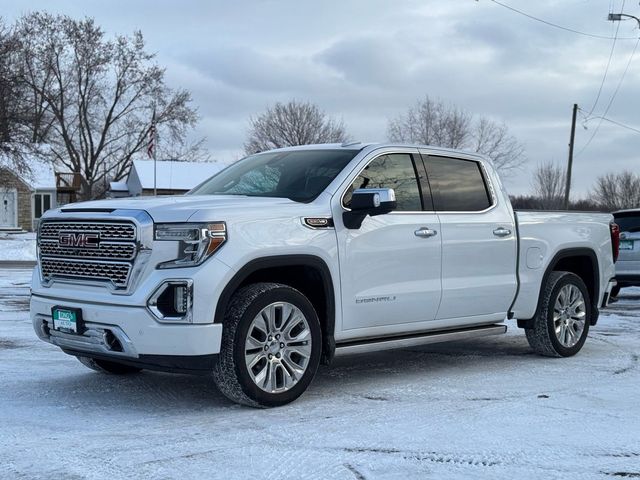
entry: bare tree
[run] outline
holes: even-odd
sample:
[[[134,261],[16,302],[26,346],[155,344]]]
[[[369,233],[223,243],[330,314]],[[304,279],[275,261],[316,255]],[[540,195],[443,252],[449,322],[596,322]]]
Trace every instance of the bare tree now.
[[[522,195],[520,196],[510,196],[511,203],[514,209],[519,210],[537,210],[544,209],[539,198],[534,195]],[[602,207],[589,198],[575,200],[570,202],[569,210],[586,211],[600,211]],[[563,202],[561,206],[565,206]],[[558,207],[550,207],[554,209]]]
[[[592,194],[593,199],[605,210],[612,211],[621,209],[634,208],[640,207],[640,175],[626,170],[618,174],[610,173],[598,177],[594,188]]]
[[[538,208],[547,210],[563,208],[564,202],[565,174],[564,169],[550,162],[539,164],[534,173],[532,184],[532,188],[539,204]]]
[[[4,23],[0,17],[0,143],[5,144],[11,142],[12,138],[12,130],[16,120],[15,115],[15,98],[16,80],[11,61],[11,53],[15,46],[15,40],[12,34]]]
[[[281,147],[322,143],[339,143],[349,140],[343,122],[329,118],[315,105],[309,102],[300,102],[293,100],[287,103],[277,103],[255,118],[251,118],[248,139],[244,146],[246,154],[250,154]]]
[[[10,168],[20,174],[24,175],[29,173],[29,163],[26,156],[25,141],[30,138],[25,128],[31,123],[24,108],[26,92],[19,79],[19,72],[15,53],[18,49],[19,43],[14,30],[6,25],[0,17],[0,165]]]
[[[194,141],[189,141],[186,139],[170,139],[170,141],[158,140],[158,151],[157,158],[159,158],[175,161],[208,162],[212,160],[210,152],[206,148],[206,138],[201,138]]]
[[[164,84],[164,70],[154,63],[154,54],[147,53],[141,32],[108,39],[93,19],[75,20],[66,16],[33,12],[20,20],[17,31],[21,42],[20,53],[22,80],[32,93],[31,106],[41,117],[34,129],[34,138],[47,142],[47,148],[43,153],[53,161],[81,174],[83,181],[81,197],[86,199],[101,194],[107,179],[118,180],[127,175],[133,157],[144,150],[148,142],[152,111],[156,110],[156,126],[161,136],[181,142],[197,119],[196,111],[191,106],[191,95],[185,90],[172,90]]]
[[[524,148],[508,130],[506,124],[497,123],[485,117],[477,118],[465,110],[438,100],[434,100],[427,96],[422,100],[418,101],[403,114],[388,121],[388,137],[390,141],[423,144],[450,148],[471,150],[488,156],[503,174],[522,166],[525,160]]]

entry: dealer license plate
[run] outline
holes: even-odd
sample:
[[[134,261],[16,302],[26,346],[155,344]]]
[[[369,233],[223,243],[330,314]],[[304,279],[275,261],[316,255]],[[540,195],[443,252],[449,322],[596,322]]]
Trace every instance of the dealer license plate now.
[[[632,240],[621,240],[620,243],[620,250],[633,250],[634,248],[634,241]]]
[[[52,311],[53,329],[59,331],[76,334],[81,333],[81,314],[80,309],[59,307],[53,307]]]

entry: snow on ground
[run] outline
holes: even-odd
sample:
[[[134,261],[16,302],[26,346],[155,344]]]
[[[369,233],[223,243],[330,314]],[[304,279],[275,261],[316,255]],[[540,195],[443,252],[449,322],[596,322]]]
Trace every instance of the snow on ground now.
[[[258,410],[232,405],[218,393],[209,378],[147,372],[127,377],[105,376],[89,370],[54,347],[36,339],[28,318],[28,270],[0,270],[0,478],[144,479],[148,478],[213,479],[360,479],[486,478],[499,479],[554,478],[608,479],[640,476],[640,417],[638,397],[640,393],[640,289],[623,290],[623,299],[604,313],[580,355],[567,359],[540,358],[531,352],[521,331],[514,327],[504,336],[341,359],[330,367],[322,367],[309,391],[294,404],[277,409]]]
[[[0,261],[35,261],[36,257],[36,234],[32,232],[16,234],[0,233]]]

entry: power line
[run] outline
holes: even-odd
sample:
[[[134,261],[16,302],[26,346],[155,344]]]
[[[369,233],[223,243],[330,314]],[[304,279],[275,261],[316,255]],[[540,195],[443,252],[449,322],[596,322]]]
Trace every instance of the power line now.
[[[616,44],[621,22],[617,22],[615,33],[609,56],[604,73],[596,98],[592,107],[586,117],[592,116],[591,115],[597,106],[606,80],[612,59]],[[621,13],[624,9],[626,0],[623,0],[621,9]]]
[[[592,119],[600,119],[626,129],[640,134],[640,129],[636,128],[630,126],[617,121],[609,118],[595,116],[597,117],[592,117]]]
[[[620,79],[602,116],[598,118],[601,119],[587,142],[576,155],[577,156],[581,155],[588,147],[597,134],[604,119],[608,113],[619,91],[625,77],[629,69],[635,54],[640,43],[640,38],[638,38],[635,44],[626,66]],[[587,117],[586,121],[590,120]]]
[[[580,31],[570,28],[539,18],[520,10],[505,4],[497,0],[489,0],[492,2],[500,6],[531,19],[542,23],[552,27],[566,31],[584,36],[595,38],[612,40],[616,37],[588,33]],[[635,37],[619,37],[616,39],[623,40],[632,40],[637,38]]]

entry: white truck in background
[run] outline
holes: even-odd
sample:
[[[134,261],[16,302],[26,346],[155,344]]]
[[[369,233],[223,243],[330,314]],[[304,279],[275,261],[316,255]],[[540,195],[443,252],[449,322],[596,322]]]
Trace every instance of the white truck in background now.
[[[523,328],[533,349],[544,356],[572,356],[580,350],[615,284],[614,263],[618,246],[618,231],[609,214],[550,212],[515,212],[490,161],[476,154],[415,145],[351,143],[287,148],[252,155],[230,166],[183,196],[116,199],[73,204],[45,213],[38,231],[38,263],[32,280],[31,317],[36,334],[97,371],[122,374],[148,369],[211,375],[223,394],[235,402],[263,408],[291,403],[307,389],[320,363],[328,363],[336,356],[504,333],[510,320]]]

